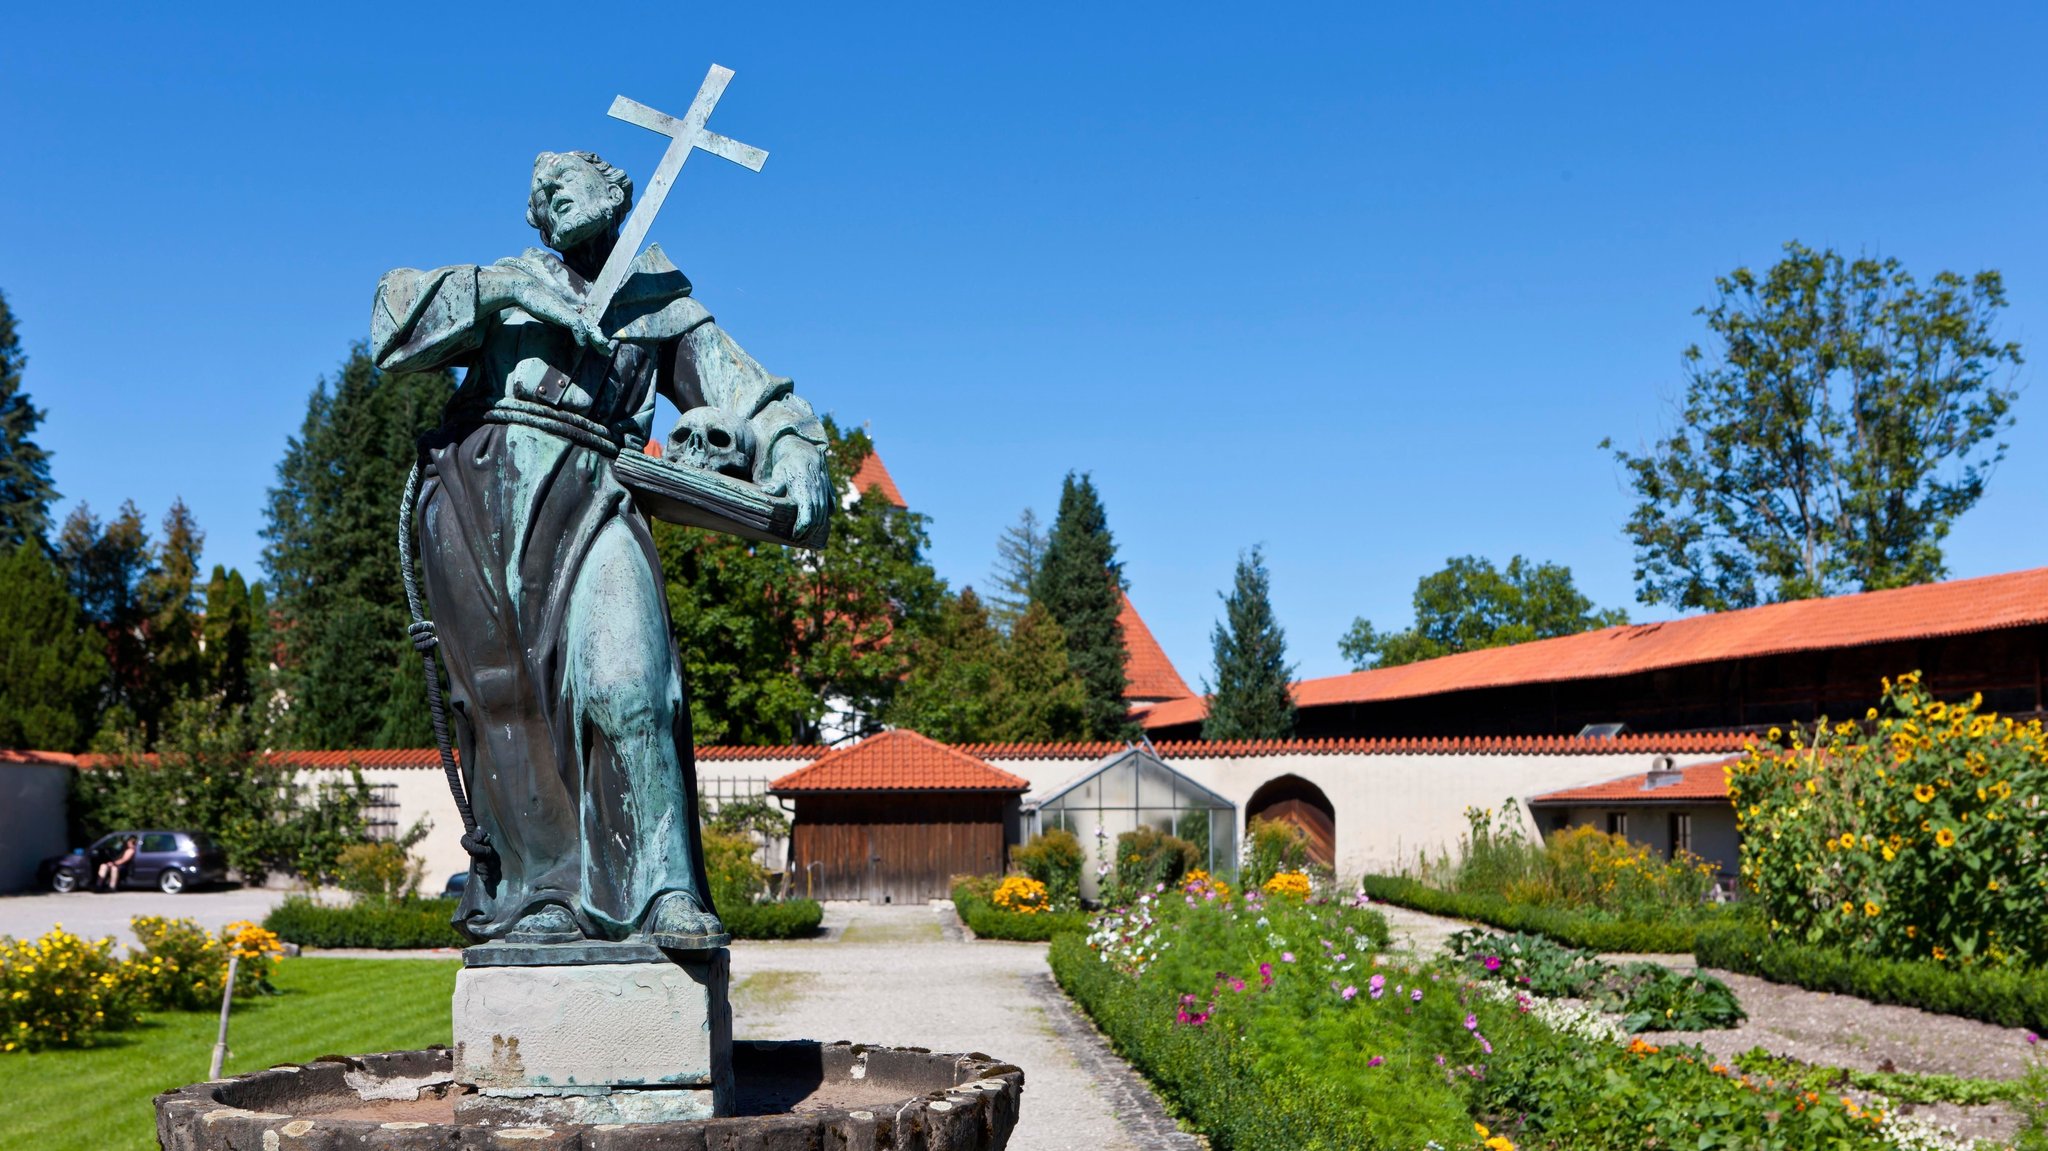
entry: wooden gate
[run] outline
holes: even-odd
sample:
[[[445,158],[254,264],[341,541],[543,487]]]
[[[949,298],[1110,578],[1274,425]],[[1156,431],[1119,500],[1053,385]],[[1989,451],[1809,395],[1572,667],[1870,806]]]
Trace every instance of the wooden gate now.
[[[1003,813],[1007,796],[975,793],[940,793],[891,796],[864,794],[799,795],[793,827],[794,892],[820,899],[861,900],[878,903],[914,903],[949,896],[952,876],[1000,873],[1007,865]]]
[[[1319,787],[1297,776],[1285,774],[1262,785],[1253,795],[1246,808],[1247,827],[1254,818],[1286,822],[1301,829],[1306,836],[1310,863],[1327,868],[1334,867],[1336,830],[1333,806]]]

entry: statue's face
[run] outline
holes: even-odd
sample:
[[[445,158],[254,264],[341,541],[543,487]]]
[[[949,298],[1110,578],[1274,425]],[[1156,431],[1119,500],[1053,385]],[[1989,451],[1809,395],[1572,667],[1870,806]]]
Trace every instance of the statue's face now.
[[[614,214],[624,200],[624,193],[604,179],[595,167],[577,158],[565,156],[541,168],[534,175],[534,193],[545,204],[541,230],[544,241],[557,251],[565,251],[593,239],[611,224]]]

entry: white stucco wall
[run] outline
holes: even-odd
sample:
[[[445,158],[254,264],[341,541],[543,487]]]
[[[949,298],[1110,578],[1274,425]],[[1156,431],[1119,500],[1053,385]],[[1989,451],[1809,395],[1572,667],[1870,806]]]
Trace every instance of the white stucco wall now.
[[[1365,753],[1256,755],[1236,757],[1163,757],[1175,770],[1236,804],[1241,842],[1245,807],[1260,785],[1290,773],[1318,786],[1332,803],[1336,818],[1336,869],[1344,877],[1397,868],[1425,852],[1453,851],[1468,826],[1463,813],[1467,807],[1499,808],[1505,799],[1514,799],[1516,815],[1531,834],[1538,830],[1524,803],[1533,795],[1597,783],[1650,769],[1653,756],[1647,752],[1590,754]],[[994,765],[1030,780],[1033,786],[1028,799],[1046,795],[1093,770],[1095,761],[995,759]],[[1725,752],[1673,756],[1679,767],[1726,758]]]

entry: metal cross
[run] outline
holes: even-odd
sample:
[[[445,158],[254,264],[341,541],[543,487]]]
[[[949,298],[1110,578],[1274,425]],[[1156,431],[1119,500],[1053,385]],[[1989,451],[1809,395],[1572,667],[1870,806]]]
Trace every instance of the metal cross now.
[[[701,149],[755,171],[760,172],[768,153],[706,129],[705,125],[734,72],[714,63],[684,117],[676,118],[619,95],[608,111],[608,115],[671,137],[671,142],[638,202],[634,206],[590,293],[586,307],[592,317],[602,317],[625,278],[658,211],[691,151]]]

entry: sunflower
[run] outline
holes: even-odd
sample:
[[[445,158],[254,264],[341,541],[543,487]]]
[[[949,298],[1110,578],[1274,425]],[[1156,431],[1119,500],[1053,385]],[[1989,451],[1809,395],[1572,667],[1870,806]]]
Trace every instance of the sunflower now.
[[[1935,841],[1938,847],[1945,848],[1952,846],[1956,838],[1953,830],[1944,827],[1935,832]]]
[[[1914,798],[1922,804],[1931,802],[1935,795],[1935,790],[1931,784],[1922,783],[1914,789]]]
[[[1867,917],[1874,917],[1880,914],[1880,906],[1873,901],[1866,901],[1864,904],[1864,911]]]

